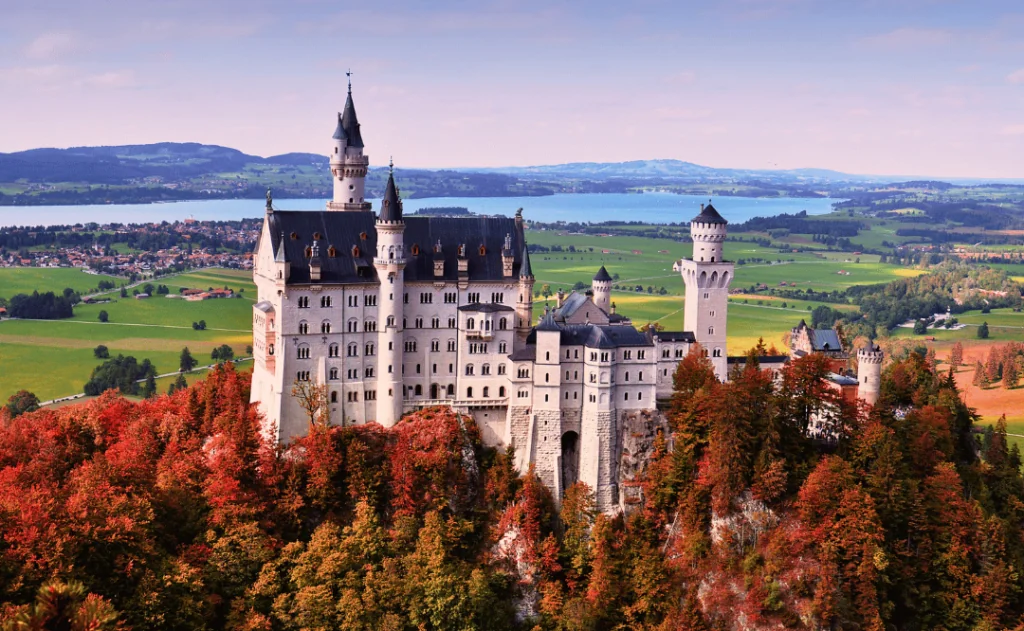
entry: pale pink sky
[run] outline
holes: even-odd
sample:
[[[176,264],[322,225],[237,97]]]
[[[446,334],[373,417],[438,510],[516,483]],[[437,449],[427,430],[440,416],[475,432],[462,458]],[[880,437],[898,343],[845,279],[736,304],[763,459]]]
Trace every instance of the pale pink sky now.
[[[356,103],[371,161],[382,166],[390,156],[406,167],[501,166],[671,157],[717,167],[776,168],[820,167],[855,173],[1024,179],[1024,6],[1017,0],[720,0],[605,2],[466,1],[345,3],[314,1],[129,2],[125,0],[0,2],[0,153],[37,147],[187,141],[219,144],[262,155],[296,151],[325,152],[345,93],[344,69],[353,68]]]

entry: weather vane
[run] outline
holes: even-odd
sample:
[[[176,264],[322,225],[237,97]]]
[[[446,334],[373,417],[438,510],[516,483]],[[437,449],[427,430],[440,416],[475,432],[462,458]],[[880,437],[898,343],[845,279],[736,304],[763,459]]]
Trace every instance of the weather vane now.
[[[350,93],[351,91],[352,85],[351,80],[352,72],[350,68],[346,71],[346,75],[348,78],[348,89]]]

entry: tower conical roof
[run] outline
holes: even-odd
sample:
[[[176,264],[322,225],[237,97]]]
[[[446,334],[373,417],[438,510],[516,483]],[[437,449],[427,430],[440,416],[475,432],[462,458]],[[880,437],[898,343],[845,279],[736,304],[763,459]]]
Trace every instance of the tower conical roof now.
[[[334,139],[342,138],[346,138],[348,146],[356,148],[363,148],[364,144],[361,137],[360,126],[357,118],[350,86],[344,109],[339,118],[338,127],[335,133]],[[344,136],[339,136],[339,131]]]
[[[533,277],[529,254],[526,244],[524,244],[523,249],[523,259],[521,267],[520,276],[522,278],[531,278]]]
[[[383,222],[398,222],[402,221],[402,204],[394,180],[393,170],[389,175],[379,217],[379,220]]]
[[[282,263],[286,262],[285,249],[285,238],[283,232],[280,239],[279,244],[275,257],[275,263]]]
[[[609,274],[604,266],[602,265],[593,279],[595,281],[612,281],[613,279]]]
[[[691,220],[691,223],[720,224],[726,224],[728,223],[710,203],[702,207],[702,212]]]

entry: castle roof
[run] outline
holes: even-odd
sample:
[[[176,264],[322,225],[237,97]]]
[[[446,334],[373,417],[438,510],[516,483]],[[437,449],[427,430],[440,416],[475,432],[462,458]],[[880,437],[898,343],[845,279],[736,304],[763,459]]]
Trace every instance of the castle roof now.
[[[524,241],[521,258],[522,262],[520,273],[520,277],[525,278],[532,278],[533,276],[528,249]]]
[[[557,323],[554,318],[552,312],[548,312],[529,335],[527,341],[528,348],[536,343],[536,331],[558,331],[560,335],[560,346],[582,346],[601,349],[622,347],[653,346],[653,342],[647,334],[630,326],[612,325],[596,325],[586,324],[566,325]]]
[[[320,233],[321,284],[359,283],[374,284],[379,282],[372,260],[376,249],[376,217],[373,211],[281,211],[267,215],[271,245],[279,260],[283,259],[293,263],[287,283],[291,285],[310,284],[309,265],[295,265],[297,261],[306,262],[305,244],[310,242],[316,233]],[[458,244],[465,244],[469,281],[505,281],[501,253],[506,234],[511,234],[515,252],[525,251],[525,237],[522,229],[511,217],[435,217],[412,215],[405,219],[404,243],[407,261],[403,276],[406,282],[458,281]],[[453,246],[443,248],[444,274],[440,278],[434,275],[435,254],[431,245],[439,241]],[[522,258],[513,262],[513,275],[519,274],[524,262]],[[411,245],[420,245],[419,254],[413,255]]]
[[[561,329],[556,323],[552,312],[548,310],[535,327],[537,331],[560,331]]]
[[[696,343],[694,332],[682,331],[675,332],[669,331],[657,331],[653,334],[659,341],[670,342],[681,342]]]
[[[505,305],[493,303],[472,303],[458,307],[458,311],[471,312],[487,313],[504,312],[511,312],[515,310],[512,307]]]
[[[383,222],[398,222],[403,220],[402,211],[402,203],[397,190],[394,180],[393,169],[387,181],[385,193],[382,202],[379,220]]]
[[[361,136],[360,125],[357,118],[351,91],[350,87],[343,112],[339,114],[337,127],[333,139],[345,139],[348,146],[356,148],[363,148],[364,144]]]
[[[702,212],[691,220],[691,223],[718,224],[722,224],[723,225],[728,223],[710,203],[702,207]]]
[[[818,351],[838,351],[842,350],[842,345],[837,333],[831,329],[809,329],[808,333],[813,350]]]
[[[287,261],[286,257],[284,244],[283,233],[281,238],[276,251],[275,258],[275,263],[283,263]]]
[[[613,280],[609,274],[604,266],[602,265],[593,279],[595,281],[602,281],[609,282]]]

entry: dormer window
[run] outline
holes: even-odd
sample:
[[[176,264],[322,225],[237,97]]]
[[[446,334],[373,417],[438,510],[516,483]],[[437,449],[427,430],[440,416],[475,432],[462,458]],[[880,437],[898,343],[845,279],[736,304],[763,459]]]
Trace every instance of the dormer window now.
[[[365,232],[361,232],[360,235],[360,240],[364,240],[363,241],[367,240],[367,233]]]
[[[479,255],[482,256],[486,255],[486,248],[482,243],[479,247]]]
[[[420,251],[418,244],[413,244],[410,249],[411,255],[415,256],[419,255]]]
[[[337,257],[337,250],[333,245],[328,247],[327,254],[328,252],[328,257],[333,258]]]
[[[360,255],[360,250],[358,246],[353,246],[352,249],[352,256],[357,259]]]
[[[293,240],[298,240],[299,236],[297,232],[291,232],[290,234],[290,238]]]
[[[313,239],[316,240],[320,240],[323,238],[322,237],[321,233],[317,232],[315,232],[313,236]]]
[[[312,250],[310,246],[306,246],[304,252],[305,259],[306,258],[311,258],[312,252]]]

